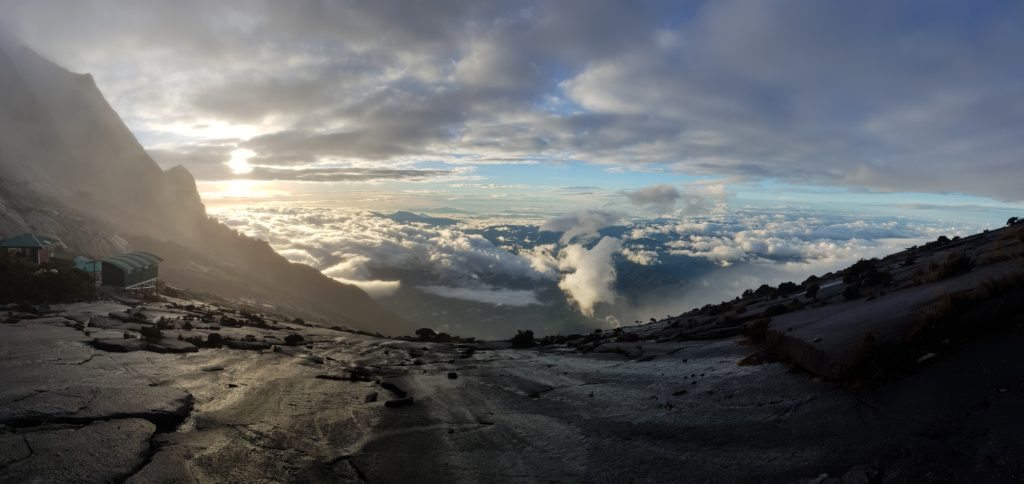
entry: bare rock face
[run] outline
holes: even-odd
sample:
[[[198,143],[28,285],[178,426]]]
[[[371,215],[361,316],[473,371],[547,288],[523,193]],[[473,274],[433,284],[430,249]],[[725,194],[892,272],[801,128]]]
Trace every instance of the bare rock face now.
[[[82,424],[100,420],[126,418],[143,418],[153,423],[162,431],[171,431],[190,413],[193,403],[193,397],[183,390],[167,387],[153,387],[138,385],[102,386],[69,386],[61,388],[27,389],[0,394],[0,424],[17,428],[52,423]]]
[[[41,427],[0,433],[0,480],[7,482],[113,482],[122,480],[131,475],[144,464],[150,452],[150,439],[157,427],[145,419],[119,419],[92,423],[79,428],[55,428]]]

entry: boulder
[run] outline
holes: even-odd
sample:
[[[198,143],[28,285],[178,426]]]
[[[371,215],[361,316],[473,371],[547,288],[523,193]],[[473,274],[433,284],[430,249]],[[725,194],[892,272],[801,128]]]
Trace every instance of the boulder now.
[[[160,353],[189,353],[198,351],[198,347],[188,341],[172,339],[166,337],[157,342],[145,342],[145,349],[149,351]]]
[[[93,341],[93,346],[98,349],[110,352],[127,352],[140,351],[146,349],[146,341],[139,338],[123,339],[125,338],[118,339],[115,338],[111,339],[97,339]]]

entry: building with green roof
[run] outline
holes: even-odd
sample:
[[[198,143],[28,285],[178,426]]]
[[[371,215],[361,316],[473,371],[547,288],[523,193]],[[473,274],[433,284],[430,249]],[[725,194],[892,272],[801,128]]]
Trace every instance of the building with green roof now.
[[[158,276],[158,265],[163,259],[151,253],[139,251],[135,251],[107,258],[101,260],[102,285],[130,289],[140,289],[155,286]]]
[[[55,249],[64,244],[58,238],[40,236],[30,233],[25,233],[18,236],[0,241],[0,248],[6,256],[24,259],[39,264],[45,264],[49,263]]]

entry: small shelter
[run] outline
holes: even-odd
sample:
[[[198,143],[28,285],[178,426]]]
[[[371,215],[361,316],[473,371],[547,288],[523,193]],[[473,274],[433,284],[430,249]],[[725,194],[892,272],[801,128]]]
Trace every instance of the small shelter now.
[[[96,260],[83,256],[76,256],[73,260],[73,267],[90,275],[95,279],[96,285],[100,285],[102,281],[101,279],[102,269],[102,263],[100,260]]]
[[[25,233],[12,238],[0,241],[0,249],[4,252],[6,256],[30,261],[37,264],[46,264],[50,262],[50,258],[58,247],[63,246],[62,242],[56,238],[40,236],[29,233]]]
[[[102,285],[128,289],[139,289],[155,287],[158,276],[158,265],[163,259],[151,253],[139,251],[135,251],[107,258],[101,260]]]

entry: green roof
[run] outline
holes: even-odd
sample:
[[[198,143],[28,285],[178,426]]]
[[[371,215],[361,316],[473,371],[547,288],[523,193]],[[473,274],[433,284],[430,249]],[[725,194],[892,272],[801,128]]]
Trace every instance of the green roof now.
[[[162,261],[163,259],[151,253],[139,251],[135,251],[107,258],[100,261],[104,264],[110,264],[128,273],[155,265]]]
[[[25,233],[12,238],[0,241],[0,247],[17,248],[41,248],[61,243],[59,239],[34,235],[30,233]]]

